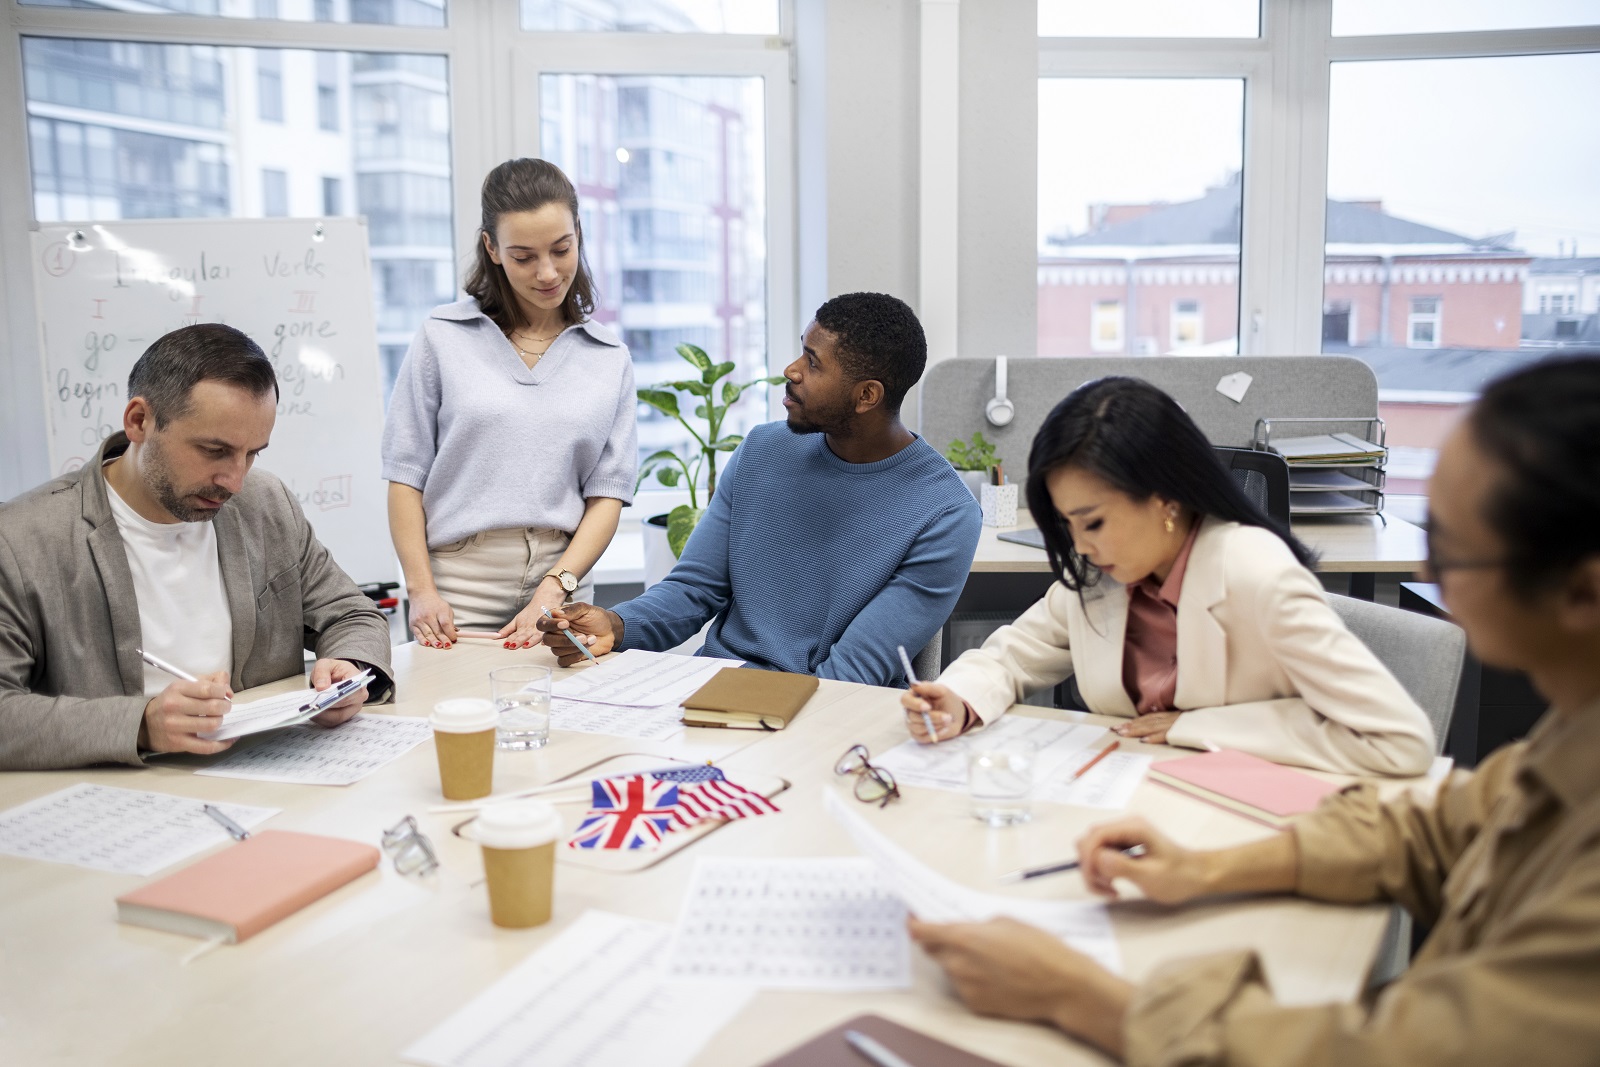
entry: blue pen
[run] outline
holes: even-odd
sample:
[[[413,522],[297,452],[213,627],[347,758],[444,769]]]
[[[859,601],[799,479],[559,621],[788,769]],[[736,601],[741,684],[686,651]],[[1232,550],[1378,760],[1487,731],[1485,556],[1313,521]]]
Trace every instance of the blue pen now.
[[[325,710],[368,684],[373,678],[372,671],[364,671],[318,693],[313,699],[299,708],[300,713]]]

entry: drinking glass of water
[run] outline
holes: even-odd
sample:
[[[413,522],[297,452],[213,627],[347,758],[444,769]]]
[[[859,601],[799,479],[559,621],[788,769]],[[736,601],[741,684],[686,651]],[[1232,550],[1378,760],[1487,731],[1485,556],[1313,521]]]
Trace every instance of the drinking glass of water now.
[[[496,731],[496,747],[503,750],[529,750],[543,747],[549,739],[550,708],[552,671],[549,667],[523,664],[495,669],[490,672],[491,696],[499,714]]]
[[[981,733],[972,737],[968,757],[968,779],[971,814],[992,826],[1004,826],[1027,822],[1031,816],[1031,799],[1037,747],[1032,741],[1018,738],[985,742]]]

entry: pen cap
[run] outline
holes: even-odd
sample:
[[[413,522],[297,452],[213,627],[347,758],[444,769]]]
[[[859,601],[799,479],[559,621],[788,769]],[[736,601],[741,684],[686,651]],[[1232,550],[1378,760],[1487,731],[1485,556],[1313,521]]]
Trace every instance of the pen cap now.
[[[478,698],[457,698],[436,703],[429,721],[435,731],[447,733],[474,733],[495,727],[498,719],[498,714],[492,701]]]
[[[563,832],[562,820],[554,805],[542,800],[533,799],[489,805],[483,809],[474,826],[474,834],[480,845],[497,849],[516,849],[531,848],[558,840]]]

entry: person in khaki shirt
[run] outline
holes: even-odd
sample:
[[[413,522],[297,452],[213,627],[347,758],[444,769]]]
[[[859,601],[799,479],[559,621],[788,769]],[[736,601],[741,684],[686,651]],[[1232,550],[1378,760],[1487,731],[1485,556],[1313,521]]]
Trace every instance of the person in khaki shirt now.
[[[1549,360],[1497,381],[1443,446],[1430,490],[1429,565],[1476,655],[1486,663],[1524,670],[1552,706],[1528,739],[1494,753],[1475,773],[1456,772],[1429,801],[1411,794],[1383,803],[1370,783],[1349,787],[1283,834],[1249,845],[1209,853],[1185,849],[1132,817],[1093,829],[1078,843],[1084,877],[1093,891],[1114,898],[1120,878],[1165,905],[1222,893],[1287,892],[1334,902],[1398,901],[1433,930],[1406,973],[1359,1003],[1286,1007],[1276,1003],[1252,952],[1169,962],[1136,987],[1041,932],[1011,920],[938,926],[911,919],[912,935],[947,972],[958,994],[979,1013],[1047,1021],[1133,1064],[1186,1065],[1538,1064],[1542,1067],[1600,1064],[1600,686],[1600,358]],[[1122,852],[1135,844],[1148,850],[1136,859]]]

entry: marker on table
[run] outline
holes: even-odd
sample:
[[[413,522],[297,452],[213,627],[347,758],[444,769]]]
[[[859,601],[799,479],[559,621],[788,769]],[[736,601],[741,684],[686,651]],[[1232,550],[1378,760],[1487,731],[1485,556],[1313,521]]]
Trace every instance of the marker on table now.
[[[914,686],[919,681],[915,674],[914,667],[904,646],[900,644],[897,648],[908,684]],[[924,721],[925,727],[933,744],[938,744],[938,737],[930,714],[925,711],[920,713]]]
[[[562,631],[573,645],[577,647],[591,662],[597,662],[597,658],[589,649],[569,628]],[[543,606],[541,610],[546,617],[554,621],[554,617],[547,606]]]
[[[844,1031],[845,1040],[858,1052],[879,1067],[913,1067],[909,1062],[866,1034],[853,1029]]]
[[[1017,883],[1052,874],[1066,872],[1078,869],[1081,865],[1079,860],[1074,859],[1030,868],[1024,868],[1009,872],[1000,876],[1000,881],[1008,883]],[[1131,858],[1137,858],[1145,855],[1146,849],[1140,844],[1119,850],[1125,855]]]

